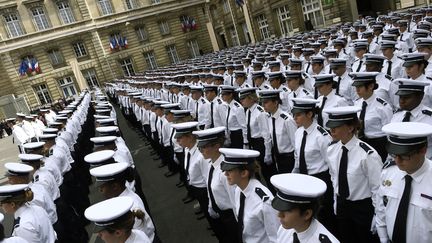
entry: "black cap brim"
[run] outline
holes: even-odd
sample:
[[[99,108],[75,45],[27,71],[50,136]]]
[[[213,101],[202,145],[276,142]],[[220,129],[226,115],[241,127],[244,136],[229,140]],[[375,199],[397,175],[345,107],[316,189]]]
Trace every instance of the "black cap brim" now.
[[[416,146],[403,145],[399,145],[389,142],[387,142],[386,147],[387,152],[390,154],[394,154],[399,155],[408,154],[415,150]]]
[[[330,120],[326,123],[326,127],[330,128],[334,128],[339,127],[347,123],[344,121],[338,121]]]
[[[417,94],[422,94],[425,92],[423,91],[406,90],[398,90],[395,94],[399,96],[405,96]]]
[[[280,211],[289,211],[293,209],[294,208],[294,204],[289,202],[284,201],[278,197],[277,196],[272,200],[271,204],[274,209]]]
[[[224,171],[229,171],[240,167],[243,165],[237,164],[230,164],[223,161],[222,161],[220,165],[221,170]]]

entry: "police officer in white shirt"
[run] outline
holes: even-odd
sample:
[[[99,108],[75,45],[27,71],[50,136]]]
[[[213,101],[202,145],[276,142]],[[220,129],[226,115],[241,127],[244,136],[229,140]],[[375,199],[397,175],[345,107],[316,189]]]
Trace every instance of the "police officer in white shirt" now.
[[[218,97],[218,87],[220,86],[214,85],[204,85],[204,91],[206,99],[210,102],[209,115],[209,124],[208,128],[213,128],[219,126],[223,126],[224,122],[223,118],[227,107],[223,105],[223,103],[222,99]]]
[[[349,104],[352,105],[357,98],[358,98],[356,94],[355,90],[352,86],[352,80],[349,76],[349,71],[346,65],[346,60],[344,59],[331,59],[330,61],[330,65],[334,74],[335,74],[334,80],[336,83],[336,94],[341,96],[344,97]]]
[[[394,94],[397,90],[397,86],[390,81],[391,77],[383,73],[382,72],[383,63],[386,58],[384,56],[378,55],[369,54],[365,54],[366,62],[366,72],[377,72],[375,79],[377,84],[377,87],[375,91],[376,95],[384,100],[389,103],[394,99]]]
[[[399,103],[400,109],[396,111],[393,115],[391,122],[419,122],[428,124],[432,124],[432,109],[422,104],[424,93],[425,87],[431,84],[428,82],[405,79],[398,79],[394,81],[399,85],[399,89],[396,94],[399,96]],[[432,158],[432,136],[427,137],[429,140],[427,154],[426,153],[427,158]]]
[[[255,178],[256,169],[257,169],[256,159],[259,155],[259,152],[254,150],[221,148],[220,152],[224,155],[224,159],[221,164],[222,171],[224,171],[230,185],[237,185],[235,192],[235,212],[237,219],[239,229],[238,242],[256,243],[263,242],[274,243],[277,239],[277,231],[280,224],[277,218],[277,211],[272,208],[271,203],[273,197],[272,193]]]
[[[22,128],[22,124],[19,122],[17,123],[15,119],[16,118],[10,118],[7,120],[7,124],[12,131],[13,140],[11,141],[16,144],[17,144],[19,153],[24,152],[24,151],[22,147],[23,144],[29,141],[29,137],[28,136]]]
[[[225,122],[224,125],[227,130],[227,138],[229,137],[228,143],[229,147],[234,148],[242,148],[247,145],[246,123],[246,119],[244,109],[239,102],[234,99],[237,95],[235,87],[223,85],[221,88],[222,100],[226,103],[227,107],[227,111],[224,118]]]
[[[355,106],[361,108],[360,115],[359,113],[360,126],[358,134],[358,138],[370,145],[376,150],[381,157],[383,163],[387,157],[387,152],[385,146],[386,138],[385,134],[381,131],[382,127],[390,122],[393,115],[392,109],[386,101],[379,97],[376,91],[378,85],[376,82],[377,72],[361,72],[359,73],[349,73],[353,78],[353,85],[356,89],[357,93],[360,98],[355,102]]]
[[[192,106],[192,113],[195,119],[195,121],[198,121],[200,129],[208,128],[210,125],[209,112],[210,114],[210,105],[209,101],[204,98],[203,95],[203,87],[201,86],[189,86],[191,87],[192,99],[193,99]]]
[[[427,151],[428,143],[427,136],[432,135],[432,125],[415,122],[404,122],[406,123],[395,122],[384,126],[383,130],[388,136],[387,148],[389,153],[393,158],[386,163],[383,169],[381,176],[378,204],[376,208],[377,224],[377,229],[381,243],[405,243],[409,242],[424,243],[429,242],[432,237],[432,220],[430,217],[430,209],[432,205],[432,194],[430,187],[432,180],[432,162],[425,156]]]
[[[287,82],[287,87],[292,91],[288,94],[289,108],[289,112],[292,108],[292,99],[295,98],[312,98],[315,96],[307,90],[305,87],[305,79],[304,79],[302,71],[286,71],[285,74]],[[316,58],[314,57],[312,61],[314,67],[316,63],[315,62]],[[313,84],[311,84],[311,87],[313,87]],[[312,88],[308,90],[313,90],[313,88]],[[308,79],[311,80],[313,79]]]
[[[281,224],[277,234],[277,243],[288,243],[292,242],[296,243],[305,242],[338,243],[340,242],[316,219],[316,215],[319,211],[320,199],[326,191],[327,188],[326,183],[319,179],[311,176],[298,174],[282,174],[276,175],[271,178],[272,183],[278,191],[272,202],[273,208],[277,210]]]
[[[107,243],[113,240],[124,243],[150,243],[152,242],[144,232],[133,228],[133,222],[137,219],[143,219],[144,213],[138,209],[134,209],[134,200],[125,196],[115,197],[98,203],[91,206],[85,210],[85,217],[90,221],[94,222],[95,226],[93,231],[97,233],[102,240]]]
[[[4,228],[3,224],[4,216],[1,212],[0,214],[0,242],[5,243],[27,243],[29,242],[20,237],[14,236],[8,237],[10,238],[5,238]]]
[[[204,158],[205,159],[209,159],[211,163],[208,176],[207,177],[207,188],[209,200],[209,205],[208,210],[211,218],[210,223],[213,230],[219,242],[238,242],[237,238],[238,236],[237,232],[238,228],[237,222],[234,213],[234,200],[235,185],[229,185],[226,177],[220,167],[221,163],[224,159],[224,156],[218,150],[223,146],[225,137],[225,127],[216,127],[200,131],[194,131],[193,134],[197,136],[198,146]]]
[[[266,80],[265,73],[264,71],[254,71],[252,72],[251,73],[251,77],[253,85],[253,87],[257,87],[258,90],[267,90],[272,88],[268,83]]]
[[[265,141],[266,144],[271,142],[271,150],[273,158],[273,162],[272,175],[276,172],[281,173],[286,173],[291,172],[294,166],[294,152],[295,140],[294,135],[297,127],[292,116],[282,110],[279,105],[280,101],[279,90],[266,90],[258,92],[260,99],[263,103],[264,110],[269,113],[267,120],[267,125],[269,128],[269,132],[270,136],[268,136],[269,141]]]
[[[393,79],[401,78],[405,76],[405,74],[404,70],[402,66],[403,62],[394,52],[395,52],[395,48],[396,42],[394,41],[386,40],[382,40],[380,43],[380,47],[384,57],[385,55],[386,59],[383,64],[382,72],[387,75],[391,77]]]
[[[339,232],[339,237],[342,242],[377,242],[371,231],[371,228],[374,215],[374,206],[376,206],[377,192],[379,188],[379,181],[382,165],[381,159],[377,152],[369,145],[358,139],[356,135],[359,125],[357,114],[361,108],[349,106],[345,107],[330,108],[323,111],[329,114],[329,119],[326,126],[331,129],[331,133],[334,140],[328,147],[326,160],[329,167],[334,189],[336,196],[336,207],[335,209]]]
[[[237,88],[247,88],[251,86],[246,82],[247,75],[245,71],[236,71],[234,72],[235,76],[235,82],[233,86]]]
[[[294,119],[299,127],[295,134],[295,148],[296,154],[294,170],[291,172],[311,175],[324,181],[327,185],[327,189],[322,201],[322,207],[318,214],[318,218],[331,232],[336,232],[336,219],[333,211],[333,206],[334,202],[333,197],[333,188],[331,182],[329,171],[329,168],[325,160],[328,146],[332,140],[331,137],[325,129],[317,124],[315,120],[316,104],[320,101],[313,99],[295,98],[293,107],[292,112]]]

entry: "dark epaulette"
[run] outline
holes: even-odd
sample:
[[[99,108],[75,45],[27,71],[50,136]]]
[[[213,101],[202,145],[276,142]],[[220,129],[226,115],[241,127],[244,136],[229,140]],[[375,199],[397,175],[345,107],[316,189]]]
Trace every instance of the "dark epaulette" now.
[[[286,114],[282,113],[281,112],[280,117],[283,118],[285,121],[288,117]]]
[[[426,77],[427,79],[432,80],[432,78],[430,77]]]
[[[290,91],[285,87],[284,87],[281,89],[285,92],[286,92]]]
[[[206,104],[206,100],[203,98],[201,98],[202,103],[205,104]]]
[[[267,201],[269,198],[269,197],[261,188],[257,187],[255,189],[256,194],[261,198],[263,202]]]
[[[359,144],[362,149],[366,151],[365,152],[368,154],[371,154],[373,151],[373,149],[367,144],[363,142],[360,142]]]
[[[18,219],[14,219],[13,226],[14,229],[20,226],[20,217],[16,218]]]
[[[329,239],[327,235],[323,234],[319,234],[319,241],[322,243],[332,243],[330,239]]]
[[[221,105],[223,103],[221,99],[217,99],[218,104]]]
[[[308,91],[305,89],[303,89],[303,92],[307,95],[311,94],[308,92],[310,91]]]
[[[322,127],[318,125],[317,128],[320,133],[325,136],[328,135],[328,132]]]
[[[36,175],[33,180],[33,182],[38,182],[39,180],[39,175]]]
[[[385,106],[386,104],[387,106],[387,102],[383,99],[379,97],[377,97],[376,100],[380,103]]]
[[[234,105],[237,107],[241,107],[241,106],[238,102],[234,102]]]
[[[383,165],[382,169],[386,169],[397,164],[395,162],[392,158],[391,160],[387,160]]]
[[[257,108],[260,112],[264,112],[264,109],[260,106],[258,104]]]
[[[432,111],[430,110],[422,110],[422,113],[429,116],[432,116]]]
[[[395,112],[394,110],[394,114],[399,112],[403,111],[403,110],[399,108],[399,110],[398,108]]]
[[[340,141],[337,140],[334,140],[330,142],[328,146],[330,146],[335,144]]]
[[[390,76],[391,75],[386,74],[385,73],[385,77],[391,81],[394,79]]]

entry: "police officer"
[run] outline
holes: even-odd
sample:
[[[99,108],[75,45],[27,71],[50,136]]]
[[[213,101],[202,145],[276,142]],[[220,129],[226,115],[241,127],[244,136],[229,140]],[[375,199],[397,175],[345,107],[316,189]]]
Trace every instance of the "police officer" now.
[[[276,242],[278,228],[280,224],[277,218],[277,212],[271,207],[271,203],[273,196],[271,192],[256,179],[254,178],[257,168],[256,159],[259,155],[258,151],[242,149],[235,149],[221,148],[220,152],[224,155],[224,159],[221,164],[222,171],[224,171],[230,185],[237,185],[235,192],[235,213],[237,218],[239,230],[238,238],[240,242],[256,243],[261,242]]]
[[[315,177],[299,174],[281,174],[276,175],[271,178],[272,183],[278,191],[272,202],[273,208],[277,210],[281,223],[277,235],[277,242],[281,243],[290,242],[311,242],[340,243],[315,217],[320,205],[319,200],[326,191],[326,183]]]
[[[356,135],[359,125],[357,112],[361,110],[357,107],[338,107],[334,108],[329,108],[323,111],[329,114],[329,118],[327,125],[331,130],[331,134],[334,140],[327,149],[327,156],[326,160],[329,166],[331,176],[334,190],[336,194],[336,216],[338,225],[340,241],[344,242],[377,242],[371,232],[371,225],[374,214],[374,208],[377,204],[376,200],[382,164],[381,159],[377,152],[369,145],[358,139]]]
[[[381,185],[379,191],[378,204],[376,208],[377,222],[377,230],[381,242],[389,242],[398,243],[413,242],[424,243],[429,242],[432,236],[430,229],[432,226],[432,221],[426,208],[430,208],[432,201],[430,186],[432,176],[431,171],[431,161],[425,156],[427,151],[428,143],[427,136],[432,135],[432,125],[415,122],[395,122],[384,126],[383,130],[388,136],[387,148],[389,153],[393,158],[385,164],[381,177]]]

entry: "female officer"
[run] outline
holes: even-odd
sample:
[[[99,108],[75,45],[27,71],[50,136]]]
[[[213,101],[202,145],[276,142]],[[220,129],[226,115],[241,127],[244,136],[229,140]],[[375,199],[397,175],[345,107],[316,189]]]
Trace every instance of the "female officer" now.
[[[269,243],[276,242],[277,232],[279,224],[277,217],[277,213],[271,206],[271,201],[273,197],[272,193],[256,179],[254,178],[257,168],[256,159],[259,155],[258,151],[242,149],[233,149],[221,148],[220,152],[224,155],[224,159],[221,164],[222,171],[224,171],[230,185],[237,185],[235,192],[235,213],[237,217],[239,232],[238,238],[240,242],[254,243],[263,242]]]
[[[366,72],[362,73],[349,73],[353,80],[353,84],[360,99],[355,101],[355,106],[362,108],[359,117],[360,123],[360,128],[357,136],[363,141],[372,146],[378,153],[380,155],[383,162],[387,159],[387,152],[385,146],[387,139],[384,132],[382,131],[382,127],[390,122],[393,115],[391,106],[383,99],[377,96],[376,91],[378,85],[376,81],[377,72]]]
[[[17,184],[15,185],[10,185],[0,186],[0,203],[3,210],[6,214],[14,214],[14,223],[12,235],[21,237],[31,243],[36,243],[43,242],[52,243],[56,241],[56,234],[45,210],[35,205],[29,203],[33,198],[33,193],[29,188],[27,184]]]
[[[2,225],[4,219],[4,215],[0,213],[0,242],[3,243],[27,243],[27,241],[20,237],[18,237],[14,236],[9,238],[5,238],[4,228],[3,223]]]
[[[293,98],[293,108],[291,112],[294,116],[294,119],[299,127],[295,134],[295,144],[296,158],[293,173],[298,173],[310,175],[318,178],[326,182],[327,188],[322,201],[322,209],[319,211],[318,218],[331,232],[336,232],[335,217],[333,207],[333,189],[329,172],[329,168],[325,160],[328,146],[332,140],[331,137],[325,129],[317,124],[314,118],[315,117],[316,105],[319,101],[314,99]]]
[[[138,209],[138,210],[131,211],[133,206],[133,201],[130,197],[118,196],[95,204],[86,209],[85,216],[88,220],[93,221],[95,225],[95,231],[98,232],[99,237],[106,243],[149,243],[151,242],[145,233],[139,230],[133,228],[135,218],[143,220],[145,213]]]
[[[273,208],[279,211],[278,215],[281,223],[277,236],[277,242],[282,243],[318,242],[333,243],[340,243],[315,217],[319,211],[320,203],[320,198],[326,191],[326,183],[318,178],[306,175],[298,174],[280,174],[272,177],[271,182],[278,192],[272,202]]]
[[[328,147],[326,160],[328,164],[334,190],[337,197],[336,208],[336,215],[339,233],[339,237],[342,242],[359,243],[376,242],[371,232],[371,225],[374,214],[374,206],[377,205],[376,200],[376,194],[379,187],[379,183],[382,164],[381,159],[377,152],[369,145],[363,142],[357,138],[356,134],[359,127],[359,121],[357,115],[360,109],[357,107],[339,107],[335,108],[330,108],[323,111],[329,114],[329,119],[326,125],[331,129],[331,133],[334,140]]]

